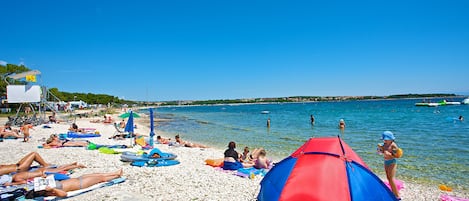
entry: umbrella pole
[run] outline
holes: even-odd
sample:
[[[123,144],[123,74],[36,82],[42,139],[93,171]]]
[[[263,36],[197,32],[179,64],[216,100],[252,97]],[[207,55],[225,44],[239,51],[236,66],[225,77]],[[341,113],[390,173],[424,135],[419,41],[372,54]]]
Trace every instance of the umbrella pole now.
[[[135,140],[134,142],[133,132],[129,132],[130,138],[130,147],[134,147],[134,144]]]

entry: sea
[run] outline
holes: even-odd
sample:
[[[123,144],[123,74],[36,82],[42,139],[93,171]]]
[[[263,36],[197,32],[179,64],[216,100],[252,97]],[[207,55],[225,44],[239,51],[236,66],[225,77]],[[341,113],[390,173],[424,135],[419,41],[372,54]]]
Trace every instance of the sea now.
[[[157,124],[156,130],[164,132],[165,136],[174,140],[174,135],[179,134],[183,140],[200,143],[224,150],[230,141],[236,141],[239,153],[246,146],[251,148],[262,147],[266,149],[269,157],[278,162],[287,157],[311,137],[330,136],[339,136],[360,156],[374,173],[381,176],[385,175],[383,165],[383,156],[377,153],[377,144],[382,143],[381,132],[388,130],[393,132],[396,138],[395,142],[404,150],[404,156],[398,160],[397,178],[434,185],[444,184],[456,188],[469,189],[469,105],[451,105],[434,107],[414,106],[422,99],[398,99],[396,100],[371,100],[327,102],[281,103],[259,104],[240,104],[197,106],[183,106],[161,107],[154,108],[156,118],[166,119]],[[344,130],[338,129],[338,124],[341,119],[345,120],[346,126]],[[310,120],[312,114],[315,118],[314,126]],[[443,99],[431,99],[432,102],[438,102]],[[467,117],[462,121],[458,120],[459,116]],[[462,101],[462,98],[447,101]],[[270,117],[270,124],[267,128],[267,121]]]

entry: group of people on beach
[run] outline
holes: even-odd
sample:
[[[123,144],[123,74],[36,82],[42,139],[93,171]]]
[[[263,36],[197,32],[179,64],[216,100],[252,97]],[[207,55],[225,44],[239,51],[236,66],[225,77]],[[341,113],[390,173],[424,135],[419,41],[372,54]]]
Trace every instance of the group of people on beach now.
[[[167,144],[173,146],[180,146],[192,148],[208,148],[208,146],[201,144],[191,142],[182,140],[179,134],[175,136],[175,140],[173,143],[170,138],[166,138],[159,136],[157,136],[157,142],[161,144]]]
[[[86,168],[85,166],[75,162],[73,163],[55,167],[46,162],[37,152],[31,152],[14,164],[6,164],[0,165],[0,184],[4,186],[23,184],[29,179],[37,177],[44,177],[48,174],[53,174],[78,168]],[[123,170],[121,169],[114,172],[106,173],[98,173],[86,174],[76,178],[65,178],[61,180],[56,180],[56,187],[48,187],[44,190],[39,191],[31,190],[26,193],[25,197],[29,199],[30,198],[48,196],[66,197],[68,192],[83,189],[102,182],[106,182],[121,177],[123,174]],[[38,167],[32,166],[34,162],[39,163]]]
[[[5,125],[0,127],[0,138],[3,141],[4,138],[10,138],[14,139],[23,138],[23,142],[27,142],[29,141],[30,133],[30,129],[33,129],[33,125],[29,122],[25,121],[27,122],[24,122],[20,129],[15,129],[11,127],[11,123],[5,123]]]
[[[258,169],[269,169],[273,163],[266,157],[267,154],[264,148],[258,148],[254,149],[250,154],[249,147],[245,147],[242,154],[238,153],[235,149],[236,149],[236,142],[232,141],[228,143],[228,149],[226,149],[224,153],[223,170],[236,170],[240,168],[245,168],[254,167]]]

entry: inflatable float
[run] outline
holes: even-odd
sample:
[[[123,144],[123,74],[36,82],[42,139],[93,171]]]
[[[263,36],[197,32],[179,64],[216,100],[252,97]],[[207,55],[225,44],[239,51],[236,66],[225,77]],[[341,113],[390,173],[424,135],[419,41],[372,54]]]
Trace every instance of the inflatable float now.
[[[147,162],[151,160],[172,160],[176,158],[178,156],[172,153],[165,153],[156,148],[154,148],[148,154],[144,153],[141,155],[131,152],[123,152],[121,156],[121,161],[126,162],[143,161]],[[158,156],[159,154],[159,157],[155,157]]]
[[[399,191],[404,188],[404,182],[400,180],[394,179],[394,182],[398,191]],[[386,180],[387,181],[383,181],[388,188],[391,189],[391,187],[388,181]]]
[[[153,167],[170,166],[180,164],[180,162],[176,160],[157,160],[151,159],[147,161],[135,161],[131,162],[132,167],[133,166],[144,167]]]

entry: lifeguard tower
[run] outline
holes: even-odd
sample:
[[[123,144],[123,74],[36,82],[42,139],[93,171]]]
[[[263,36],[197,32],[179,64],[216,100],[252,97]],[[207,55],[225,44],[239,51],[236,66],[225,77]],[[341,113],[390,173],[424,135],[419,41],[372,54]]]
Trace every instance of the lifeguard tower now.
[[[46,118],[46,110],[54,111],[58,116],[60,113],[55,107],[53,102],[61,102],[58,98],[48,91],[46,87],[42,87],[37,84],[37,77],[41,75],[41,71],[36,70],[29,71],[20,73],[5,75],[4,79],[7,84],[6,88],[7,94],[7,99],[8,103],[15,103],[20,104],[16,113],[16,116],[12,117],[9,117],[9,122],[13,125],[20,126],[27,121],[34,125],[44,124],[48,122],[48,118]],[[24,78],[27,84],[23,85],[15,85],[8,82],[12,80],[23,80]],[[20,115],[20,111],[24,111],[24,116]],[[52,98],[55,101],[47,101]]]

